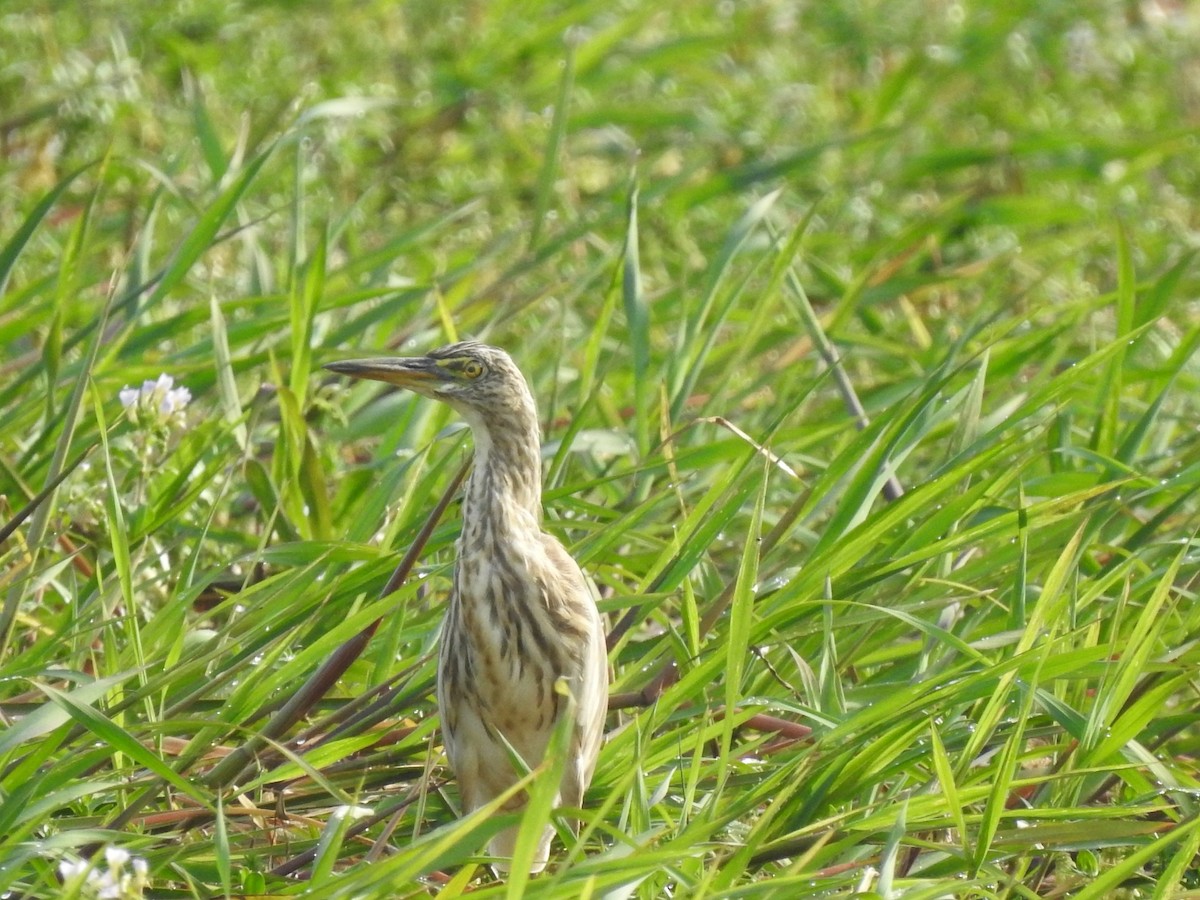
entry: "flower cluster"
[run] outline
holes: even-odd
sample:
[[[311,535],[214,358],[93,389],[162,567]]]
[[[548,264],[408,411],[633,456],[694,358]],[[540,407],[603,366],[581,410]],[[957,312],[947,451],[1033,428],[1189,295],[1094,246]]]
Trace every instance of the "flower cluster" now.
[[[145,859],[133,857],[124,849],[109,846],[104,851],[105,868],[100,868],[85,860],[64,860],[59,863],[59,873],[66,887],[78,887],[77,896],[95,898],[99,900],[140,900],[147,882],[148,866]]]
[[[112,471],[121,499],[133,509],[145,502],[149,482],[165,463],[179,437],[186,433],[191,392],[185,387],[177,386],[173,376],[162,374],[155,380],[147,380],[139,387],[125,386],[119,393],[119,400],[132,427],[115,431],[110,442]],[[107,487],[104,483],[104,467],[83,462],[64,486],[60,509],[67,522],[86,527],[104,523]]]
[[[173,377],[162,373],[155,381],[145,380],[140,388],[124,387],[119,393],[119,399],[133,422],[156,426],[184,425],[185,411],[192,394],[186,387],[175,387]]]
[[[108,124],[115,120],[123,106],[139,103],[143,97],[143,72],[138,59],[130,53],[124,40],[118,36],[110,40],[111,58],[98,61],[77,50],[69,50],[57,56],[57,61],[51,71],[51,80],[57,89],[54,96],[61,97],[59,113],[69,120],[94,122]]]

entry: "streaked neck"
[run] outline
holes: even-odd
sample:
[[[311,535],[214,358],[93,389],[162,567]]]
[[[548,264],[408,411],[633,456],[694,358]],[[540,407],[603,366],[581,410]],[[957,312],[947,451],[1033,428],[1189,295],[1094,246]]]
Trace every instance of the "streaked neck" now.
[[[467,484],[465,495],[464,522],[491,523],[501,529],[523,529],[539,527],[541,516],[541,465],[540,434],[535,410],[530,400],[526,406],[485,418],[475,415],[466,416],[473,432],[475,447],[474,467]]]

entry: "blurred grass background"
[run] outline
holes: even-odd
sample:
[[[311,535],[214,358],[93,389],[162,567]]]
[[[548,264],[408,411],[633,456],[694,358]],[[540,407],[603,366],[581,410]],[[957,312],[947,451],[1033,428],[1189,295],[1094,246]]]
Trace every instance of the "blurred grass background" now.
[[[0,890],[13,897],[94,896],[114,869],[122,896],[582,896],[1181,897],[1199,889],[1196,751],[1197,271],[1200,16],[1190,3],[1155,2],[507,3],[194,3],[10,3],[0,15],[0,596]],[[461,820],[439,756],[431,662],[458,522],[452,505],[397,595],[379,593],[468,455],[469,440],[446,411],[407,395],[323,377],[320,362],[361,353],[415,353],[463,335],[505,346],[531,378],[545,424],[548,520],[602,587],[608,618],[634,623],[613,652],[615,711],[579,842],[567,839],[553,871],[527,885],[494,883],[477,855],[501,817]],[[131,410],[119,395],[164,375],[165,382]],[[106,846],[146,862],[106,860]]]

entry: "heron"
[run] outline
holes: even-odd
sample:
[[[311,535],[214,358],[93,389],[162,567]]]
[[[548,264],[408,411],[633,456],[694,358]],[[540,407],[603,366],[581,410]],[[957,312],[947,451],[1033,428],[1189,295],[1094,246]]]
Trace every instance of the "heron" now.
[[[473,340],[442,347],[419,357],[356,359],[327,364],[325,368],[343,375],[386,382],[449,405],[468,423],[474,439],[474,462],[465,488],[452,584],[440,638],[436,693],[446,755],[457,780],[464,816],[509,790],[521,776],[510,755],[510,746],[531,770],[543,761],[552,734],[563,716],[573,714],[567,756],[555,803],[579,808],[592,778],[603,737],[608,697],[608,671],[604,629],[591,584],[562,543],[542,529],[541,437],[535,402],[525,378],[506,351]],[[499,872],[507,872],[519,830],[515,825],[495,835],[488,847]],[[554,828],[547,826],[540,838],[529,872],[538,873],[547,865]],[[507,811],[523,809],[526,799],[522,791],[504,806]],[[555,687],[564,678],[569,699]]]

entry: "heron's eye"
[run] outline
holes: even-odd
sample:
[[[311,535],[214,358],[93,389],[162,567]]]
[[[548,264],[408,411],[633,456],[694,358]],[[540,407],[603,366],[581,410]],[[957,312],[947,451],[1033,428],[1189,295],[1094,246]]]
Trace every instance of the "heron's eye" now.
[[[461,371],[464,376],[472,380],[478,378],[483,372],[483,365],[475,360],[466,360],[461,367]]]

